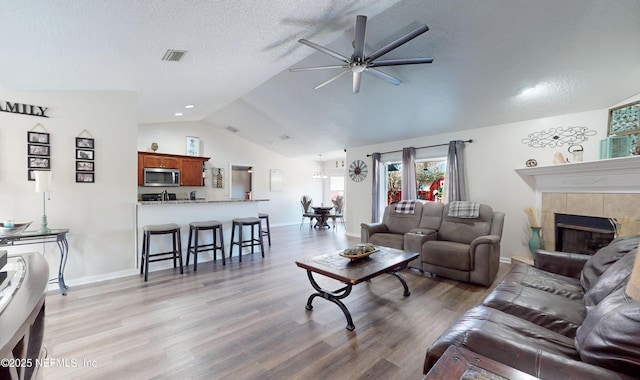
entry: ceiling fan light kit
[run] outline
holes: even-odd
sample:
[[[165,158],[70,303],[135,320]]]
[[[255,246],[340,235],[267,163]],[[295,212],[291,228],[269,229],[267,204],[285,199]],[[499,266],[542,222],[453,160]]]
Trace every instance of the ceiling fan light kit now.
[[[359,92],[362,72],[371,74],[376,77],[395,85],[402,84],[401,80],[383,72],[376,67],[395,66],[402,65],[432,63],[433,58],[415,58],[393,59],[376,61],[376,59],[382,56],[428,31],[427,25],[421,25],[410,32],[376,50],[368,56],[365,55],[365,43],[366,25],[367,17],[359,14],[356,18],[355,36],[353,44],[354,50],[353,54],[350,58],[305,39],[300,39],[299,42],[337,59],[344,63],[340,65],[330,65],[289,69],[291,72],[332,69],[342,69],[342,71],[315,87],[316,90],[330,83],[347,74],[352,73],[353,91],[354,95]]]

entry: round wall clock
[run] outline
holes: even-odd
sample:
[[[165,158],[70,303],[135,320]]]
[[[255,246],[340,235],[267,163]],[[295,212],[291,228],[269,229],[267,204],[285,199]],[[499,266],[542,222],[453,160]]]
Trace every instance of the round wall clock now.
[[[351,164],[349,168],[349,175],[351,179],[356,182],[359,182],[365,179],[367,174],[367,167],[366,163],[360,160],[354,160]]]

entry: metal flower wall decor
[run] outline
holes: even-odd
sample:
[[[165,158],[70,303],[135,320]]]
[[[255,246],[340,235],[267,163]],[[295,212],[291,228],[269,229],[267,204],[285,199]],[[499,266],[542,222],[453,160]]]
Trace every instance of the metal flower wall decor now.
[[[539,148],[551,148],[575,145],[583,142],[588,141],[588,137],[596,135],[597,131],[593,130],[588,130],[588,127],[580,126],[571,126],[567,127],[557,127],[531,133],[525,138],[520,141],[525,144],[526,144],[530,147]]]

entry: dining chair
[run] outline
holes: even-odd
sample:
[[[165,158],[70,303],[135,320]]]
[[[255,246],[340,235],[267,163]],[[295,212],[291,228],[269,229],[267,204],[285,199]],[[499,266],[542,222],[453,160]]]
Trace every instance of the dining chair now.
[[[309,224],[310,228],[312,227],[312,223],[314,218],[315,218],[315,214],[311,206],[312,202],[312,198],[311,197],[307,195],[303,195],[300,200],[300,202],[302,209],[303,213],[302,214],[302,218],[301,222],[300,229],[304,223],[305,218],[309,218]]]
[[[333,221],[333,228],[335,229],[337,224],[337,220],[339,219],[346,231],[346,225],[344,219],[343,211],[344,205],[344,197],[340,195],[337,195],[332,201],[334,207],[334,211],[331,215],[331,217]]]

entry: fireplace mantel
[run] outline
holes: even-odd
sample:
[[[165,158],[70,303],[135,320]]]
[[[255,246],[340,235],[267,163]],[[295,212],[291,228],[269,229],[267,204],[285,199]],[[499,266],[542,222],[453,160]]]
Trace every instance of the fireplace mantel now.
[[[640,156],[630,156],[626,157],[584,162],[516,169],[517,173],[537,192],[561,192],[616,193],[640,193]]]

